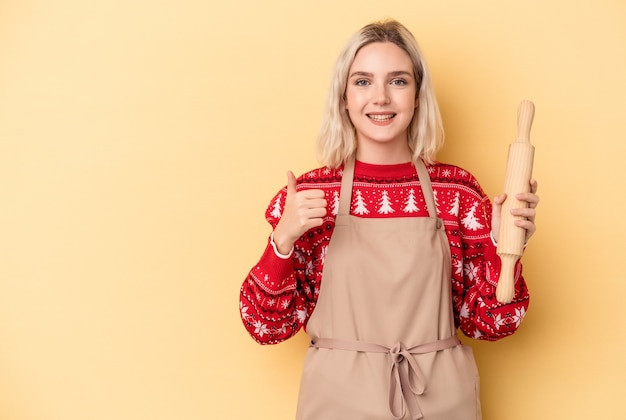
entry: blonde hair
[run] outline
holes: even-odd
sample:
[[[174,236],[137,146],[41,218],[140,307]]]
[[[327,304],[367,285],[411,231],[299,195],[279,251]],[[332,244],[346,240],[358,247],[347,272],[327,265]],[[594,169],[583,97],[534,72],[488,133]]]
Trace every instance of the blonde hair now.
[[[396,20],[386,20],[366,25],[350,39],[337,59],[327,101],[326,110],[318,138],[318,148],[319,160],[323,165],[335,168],[341,165],[356,152],[357,142],[355,130],[345,108],[345,95],[349,70],[358,51],[366,45],[377,42],[392,42],[406,52],[412,61],[417,88],[418,107],[408,128],[408,142],[414,163],[420,158],[429,163],[433,162],[437,152],[443,144],[444,136],[442,121],[429,72],[416,40],[409,30]]]

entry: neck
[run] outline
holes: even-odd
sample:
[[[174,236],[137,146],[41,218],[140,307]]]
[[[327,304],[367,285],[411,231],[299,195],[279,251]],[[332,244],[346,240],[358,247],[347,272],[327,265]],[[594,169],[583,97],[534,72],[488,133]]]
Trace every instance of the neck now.
[[[406,143],[400,147],[390,148],[389,145],[368,145],[368,147],[358,147],[356,153],[356,159],[362,162],[373,164],[386,165],[406,163],[412,161],[412,155],[407,143]]]

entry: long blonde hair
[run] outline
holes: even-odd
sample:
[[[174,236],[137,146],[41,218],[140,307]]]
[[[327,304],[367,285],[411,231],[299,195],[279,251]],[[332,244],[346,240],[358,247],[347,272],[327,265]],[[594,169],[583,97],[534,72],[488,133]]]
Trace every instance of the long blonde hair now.
[[[349,70],[358,51],[366,45],[376,42],[392,42],[406,52],[412,61],[417,88],[418,107],[408,128],[408,142],[414,163],[420,158],[429,163],[433,162],[437,152],[443,144],[444,136],[442,121],[429,72],[416,40],[409,30],[396,20],[385,20],[367,25],[357,32],[348,42],[337,59],[327,101],[326,110],[318,138],[318,148],[319,160],[323,165],[335,168],[343,164],[350,156],[354,155],[357,148],[357,142],[355,130],[345,108],[345,95]]]

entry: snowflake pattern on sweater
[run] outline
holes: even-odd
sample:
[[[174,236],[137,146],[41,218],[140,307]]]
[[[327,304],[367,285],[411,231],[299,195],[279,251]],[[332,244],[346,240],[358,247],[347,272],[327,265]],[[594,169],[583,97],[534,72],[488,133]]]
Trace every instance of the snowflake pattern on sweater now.
[[[468,337],[485,340],[497,340],[513,334],[519,327],[527,310],[529,299],[527,287],[521,273],[522,267],[518,261],[515,272],[515,292],[513,302],[504,305],[497,301],[495,294],[500,268],[500,261],[490,237],[491,223],[491,203],[474,177],[462,168],[441,163],[436,163],[427,167],[431,180],[438,216],[443,220],[451,252],[451,279],[455,325]],[[298,177],[297,190],[323,189],[328,203],[327,214],[322,225],[308,231],[295,242],[293,256],[289,260],[278,257],[269,243],[259,261],[248,274],[240,290],[240,314],[245,328],[256,341],[263,344],[275,344],[292,337],[306,324],[315,307],[321,286],[324,261],[337,213],[343,168],[331,169],[323,166]],[[358,217],[374,218],[397,217],[428,217],[428,212],[415,168],[412,163],[393,165],[374,165],[356,161],[351,202],[351,214]],[[285,204],[286,190],[284,186],[271,201],[266,212],[266,219],[273,228],[278,224]]]

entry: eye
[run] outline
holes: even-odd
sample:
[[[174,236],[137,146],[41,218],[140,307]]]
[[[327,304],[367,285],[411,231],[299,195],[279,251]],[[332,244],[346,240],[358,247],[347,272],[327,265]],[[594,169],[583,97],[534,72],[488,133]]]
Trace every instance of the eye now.
[[[357,86],[366,86],[370,84],[368,80],[364,79],[358,79],[353,83]]]
[[[392,85],[397,86],[405,86],[409,83],[404,79],[400,78],[396,79],[393,79],[391,82]]]

